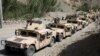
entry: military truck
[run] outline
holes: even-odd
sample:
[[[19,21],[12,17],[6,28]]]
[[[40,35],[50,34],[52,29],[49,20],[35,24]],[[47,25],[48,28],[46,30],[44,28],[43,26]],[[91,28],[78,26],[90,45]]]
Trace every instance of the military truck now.
[[[5,49],[7,52],[12,51],[20,51],[25,52],[23,53],[27,56],[33,56],[33,55],[35,52],[36,51],[46,46],[52,46],[54,43],[54,36],[52,36],[52,31],[49,29],[39,29],[31,30],[21,29],[17,29],[15,32],[15,36],[12,37],[7,39],[8,40],[2,41],[1,42],[1,43],[5,42]]]
[[[54,21],[55,22],[53,22],[49,24],[48,24],[50,28],[51,26],[51,30],[52,28],[55,32],[59,33],[59,36],[61,35],[61,37],[57,37],[55,38],[60,41],[63,40],[61,39],[68,37],[66,36],[70,36],[75,33],[74,25],[73,24],[69,24],[71,25],[67,24],[67,21],[64,19],[55,18]],[[58,35],[56,34],[55,34],[56,36]]]
[[[64,35],[63,31],[64,32],[63,28],[61,29],[56,27],[58,26],[54,23],[50,23],[45,27],[48,29],[53,30],[53,36],[55,36],[55,41],[60,41],[58,42],[62,41],[62,40],[64,36],[63,33]]]
[[[49,23],[48,26],[50,26],[46,28],[48,28],[52,30],[53,30],[54,34],[53,32],[53,36],[55,36],[55,40],[60,42],[61,41],[68,36],[71,36],[74,32],[71,26],[69,26],[65,24],[59,24],[53,23]]]
[[[74,20],[72,19],[68,20],[67,21],[67,25],[72,25],[75,31],[75,32],[82,29],[82,24],[75,19]]]
[[[86,19],[88,18],[82,17],[77,17],[77,21],[80,22],[83,28],[89,24],[88,20]]]

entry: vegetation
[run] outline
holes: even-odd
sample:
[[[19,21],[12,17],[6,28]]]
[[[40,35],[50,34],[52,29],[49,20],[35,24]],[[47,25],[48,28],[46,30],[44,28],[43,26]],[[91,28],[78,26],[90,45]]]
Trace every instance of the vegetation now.
[[[77,10],[75,11],[86,11],[86,12],[90,9],[87,3],[82,4],[84,5],[79,6]]]
[[[5,20],[10,19],[17,19],[19,17],[24,17],[31,14],[33,18],[34,17],[40,17],[44,15],[46,13],[50,11],[55,11],[57,9],[56,2],[57,4],[57,0],[28,0],[28,3],[26,4],[22,4],[24,3],[19,2],[16,0],[2,0],[3,4],[3,10],[4,18]]]
[[[95,11],[98,9],[100,12],[100,8],[98,4],[94,5],[96,4],[93,4],[94,3],[96,2],[91,3],[93,2],[91,0],[90,2],[86,0],[81,0],[81,3],[82,5],[78,7],[77,11],[81,10],[84,11],[88,11],[89,9],[93,9]]]
[[[98,9],[100,12],[100,7],[97,5],[96,5],[91,8],[95,11]]]

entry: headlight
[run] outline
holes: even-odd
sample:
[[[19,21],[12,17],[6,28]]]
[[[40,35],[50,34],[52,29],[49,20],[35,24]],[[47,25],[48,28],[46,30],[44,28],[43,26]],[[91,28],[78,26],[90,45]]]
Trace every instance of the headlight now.
[[[27,48],[27,44],[22,44],[22,48]]]
[[[5,43],[8,47],[9,46],[17,48],[20,48],[21,44],[19,43],[12,42],[8,41],[5,41]]]

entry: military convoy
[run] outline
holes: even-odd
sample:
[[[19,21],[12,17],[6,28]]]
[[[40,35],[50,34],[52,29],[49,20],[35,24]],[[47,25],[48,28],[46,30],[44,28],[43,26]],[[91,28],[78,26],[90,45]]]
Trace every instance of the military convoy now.
[[[26,24],[25,28],[21,29],[16,29],[15,32],[15,36],[12,37],[7,39],[8,40],[2,40],[1,42],[2,46],[4,42],[5,43],[4,46],[5,46],[5,50],[8,52],[11,51],[17,51],[21,50],[26,56],[32,56],[35,52],[36,51],[44,47],[49,46],[53,46],[55,42],[59,41],[59,42],[66,38],[66,37],[70,36],[79,30],[83,29],[83,28],[89,24],[89,21],[84,17],[76,17],[78,18],[71,17],[72,18],[76,19],[75,20],[69,19],[70,17],[69,17],[66,19],[54,18],[54,20],[50,23],[45,26],[47,27],[43,27],[42,21],[32,20],[27,20],[27,24]]]

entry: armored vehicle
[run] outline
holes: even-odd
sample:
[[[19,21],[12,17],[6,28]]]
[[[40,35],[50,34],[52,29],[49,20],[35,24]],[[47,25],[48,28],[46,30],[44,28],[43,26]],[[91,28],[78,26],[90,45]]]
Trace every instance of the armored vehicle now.
[[[52,46],[54,43],[54,37],[52,35],[52,31],[49,29],[41,29],[31,30],[21,29],[17,29],[15,32],[15,36],[12,37],[7,39],[6,41],[5,39],[5,50],[9,52],[10,51],[23,51],[24,52],[26,56],[33,56],[34,52],[44,47],[50,45],[48,46]],[[1,43],[3,42],[2,40]]]
[[[55,18],[53,23],[48,24],[49,28],[53,30],[54,30],[55,34],[54,36],[56,36],[56,40],[57,40],[61,41],[62,39],[68,37],[66,36],[70,36],[75,32],[74,29],[73,25],[67,25],[67,21],[64,19]]]
[[[60,40],[61,42],[64,37],[63,33],[64,35],[63,31],[64,33],[63,27],[61,28],[57,28],[57,25],[54,23],[50,23],[45,27],[48,29],[54,30],[53,31],[53,36],[55,36],[55,40],[60,42]]]
[[[55,36],[56,41],[63,41],[61,40],[67,37],[67,36],[71,36],[73,32],[72,28],[70,28],[72,27],[65,24],[61,24],[51,23],[47,25],[50,26],[46,28],[48,28],[52,30],[53,30],[54,34],[53,32],[53,36]]]
[[[81,23],[83,28],[89,24],[88,20],[86,19],[88,18],[82,17],[77,17],[77,21]]]
[[[74,20],[67,20],[67,25],[71,25],[75,27],[73,27],[75,31],[75,32],[82,29],[82,26],[80,22],[79,23],[76,19]]]

